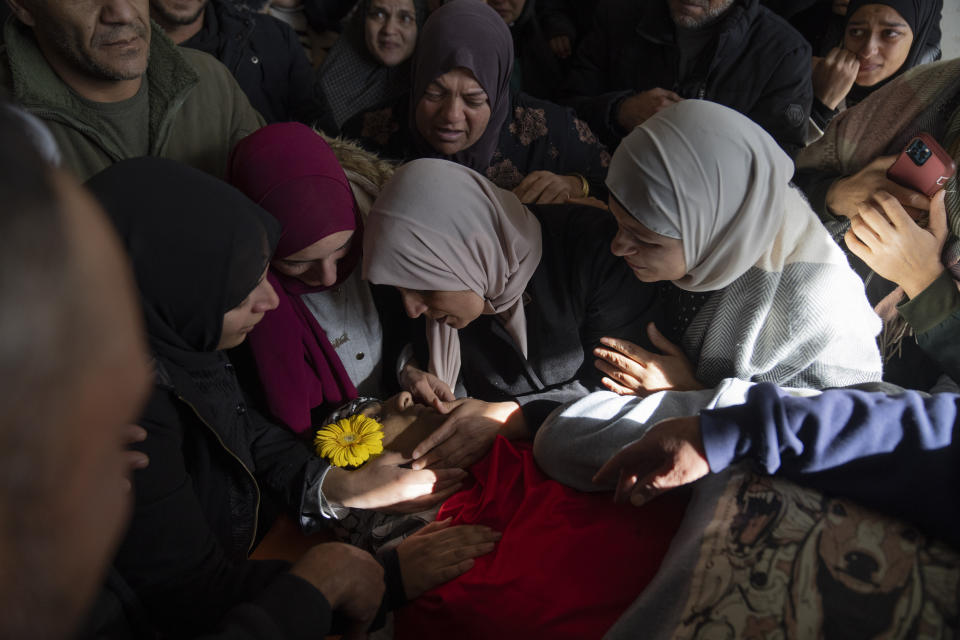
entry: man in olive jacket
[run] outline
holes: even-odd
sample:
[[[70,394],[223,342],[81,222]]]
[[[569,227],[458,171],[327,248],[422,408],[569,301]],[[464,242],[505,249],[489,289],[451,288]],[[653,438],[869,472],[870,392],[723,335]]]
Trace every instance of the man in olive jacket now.
[[[9,0],[14,15],[4,24],[4,44],[0,50],[0,90],[46,123],[59,144],[64,166],[83,181],[120,159],[149,155],[175,159],[219,177],[224,174],[228,156],[235,143],[264,124],[263,118],[253,109],[226,67],[207,54],[178,48],[158,29],[151,29],[148,0],[91,0],[81,3],[52,0]]]

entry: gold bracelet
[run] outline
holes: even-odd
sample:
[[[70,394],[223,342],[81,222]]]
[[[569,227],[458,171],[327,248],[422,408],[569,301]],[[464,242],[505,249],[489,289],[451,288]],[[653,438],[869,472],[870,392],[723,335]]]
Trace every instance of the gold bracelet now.
[[[568,175],[578,178],[580,180],[582,189],[582,194],[578,197],[587,198],[589,195],[589,183],[586,178],[582,175],[578,173],[573,173]]]

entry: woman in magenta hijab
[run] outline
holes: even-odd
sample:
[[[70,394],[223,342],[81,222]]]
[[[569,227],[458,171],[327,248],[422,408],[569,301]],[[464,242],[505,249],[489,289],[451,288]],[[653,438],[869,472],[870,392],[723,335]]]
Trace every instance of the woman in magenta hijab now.
[[[404,342],[401,334],[406,322],[395,310],[401,308],[396,299],[379,301],[381,296],[396,296],[390,289],[368,286],[356,268],[361,257],[363,221],[346,176],[330,146],[310,128],[298,123],[282,123],[265,127],[241,141],[234,149],[229,166],[229,181],[278,219],[283,230],[267,277],[280,297],[279,307],[265,317],[248,338],[269,407],[274,416],[298,433],[306,431],[334,407],[359,395],[385,397],[398,390],[393,363]],[[382,323],[383,313],[391,314],[391,320]]]

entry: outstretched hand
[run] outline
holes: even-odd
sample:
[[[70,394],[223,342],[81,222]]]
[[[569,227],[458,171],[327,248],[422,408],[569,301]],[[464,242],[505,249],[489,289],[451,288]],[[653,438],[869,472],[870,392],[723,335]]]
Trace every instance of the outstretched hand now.
[[[401,542],[397,548],[398,558],[404,590],[408,600],[413,600],[428,591],[459,576],[473,567],[475,558],[493,551],[495,544],[501,537],[500,533],[481,525],[470,525],[450,526],[450,518],[433,522]]]
[[[615,502],[624,502],[628,500],[638,507],[664,492],[693,482],[707,475],[710,470],[702,440],[699,416],[667,419],[655,425],[641,439],[626,447],[612,457],[595,475],[592,481],[604,486],[616,483]]]
[[[462,398],[442,407],[442,413],[448,413],[446,420],[413,450],[414,461],[411,466],[415,469],[436,468],[467,468],[487,453],[499,433],[509,438],[525,435],[525,426],[522,422],[522,415],[517,404],[513,402],[490,403],[472,398]]]
[[[622,395],[644,395],[663,390],[689,390],[702,389],[703,385],[696,379],[694,367],[681,348],[671,342],[658,331],[651,322],[647,328],[651,343],[664,353],[658,354],[649,351],[629,341],[607,337],[601,339],[602,347],[597,347],[594,351],[596,367],[606,375],[601,382],[611,390]]]
[[[416,513],[441,502],[460,489],[466,474],[463,470],[454,468],[414,470],[402,467],[412,460],[397,452],[385,452],[355,470],[333,468],[328,472],[323,484],[323,491],[328,500],[346,507],[365,509],[375,509],[399,513]]]

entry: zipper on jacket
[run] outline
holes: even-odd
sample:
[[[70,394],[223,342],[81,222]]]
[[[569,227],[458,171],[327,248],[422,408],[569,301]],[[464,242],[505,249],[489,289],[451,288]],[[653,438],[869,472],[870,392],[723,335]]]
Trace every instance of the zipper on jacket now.
[[[182,95],[178,95],[175,100],[171,103],[162,120],[157,127],[156,136],[156,140],[150,142],[151,152],[159,157],[166,148],[168,141],[170,128],[180,109],[186,101],[193,89],[197,86],[198,82],[188,88]]]
[[[256,502],[253,525],[253,531],[250,542],[248,546],[248,556],[253,551],[258,530],[259,512],[261,501],[261,492],[258,484],[253,474],[239,457],[224,443],[222,439],[216,431],[200,414],[192,404],[180,395],[176,393],[176,397],[190,408],[201,422],[211,431],[224,450],[233,457],[244,470],[252,481],[256,491]]]
[[[101,136],[99,130],[83,123],[58,110],[53,110],[46,108],[33,109],[29,107],[23,107],[33,115],[42,120],[52,120],[68,126],[91,139],[98,145],[113,162],[118,162],[125,158],[115,149],[110,149]]]

